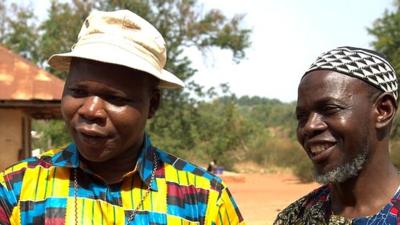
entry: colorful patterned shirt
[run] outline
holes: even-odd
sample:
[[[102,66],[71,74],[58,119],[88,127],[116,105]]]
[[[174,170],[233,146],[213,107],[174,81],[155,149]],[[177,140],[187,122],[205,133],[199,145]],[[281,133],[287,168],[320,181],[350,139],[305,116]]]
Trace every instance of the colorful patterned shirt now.
[[[161,225],[168,224],[178,224],[182,225],[203,224],[211,225],[226,224],[244,224],[243,219],[234,200],[225,184],[217,177],[196,166],[176,157],[166,153],[152,146],[148,137],[146,137],[144,146],[139,156],[134,172],[128,173],[120,183],[108,185],[89,171],[79,169],[79,155],[76,145],[72,144],[62,149],[47,152],[37,158],[29,158],[10,167],[0,174],[0,224],[26,225],[33,224],[60,225],[64,224],[73,225],[128,224],[128,218],[140,203],[150,183],[153,166],[153,153],[157,156],[158,166],[148,194],[139,208],[131,224]],[[74,185],[74,170],[76,170],[77,186]]]
[[[351,225],[349,224],[358,225],[400,225],[400,217],[399,213],[400,207],[400,192],[397,191],[391,201],[376,214],[366,217],[362,217],[351,219],[346,218],[332,214],[330,196],[330,189],[328,185],[325,185],[315,190],[309,194],[303,197],[290,205],[280,213],[278,215],[274,225],[307,225]]]

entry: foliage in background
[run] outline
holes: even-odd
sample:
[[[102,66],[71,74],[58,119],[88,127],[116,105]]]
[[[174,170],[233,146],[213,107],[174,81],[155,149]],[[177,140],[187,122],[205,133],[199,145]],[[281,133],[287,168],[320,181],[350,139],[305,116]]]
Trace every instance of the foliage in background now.
[[[207,90],[189,79],[197,72],[185,52],[187,48],[195,48],[202,52],[205,57],[216,49],[224,49],[232,52],[232,59],[238,63],[245,57],[245,51],[250,45],[250,30],[241,26],[243,15],[237,15],[229,19],[218,10],[204,11],[201,5],[195,0],[82,0],[73,0],[69,2],[52,0],[47,17],[41,20],[34,13],[32,4],[24,5],[14,3],[10,1],[0,1],[0,43],[34,62],[41,67],[65,80],[66,74],[48,67],[46,60],[52,53],[67,52],[74,43],[82,23],[92,9],[110,10],[126,8],[130,9],[145,18],[157,27],[165,38],[168,49],[168,61],[165,67],[187,83],[184,91],[164,91],[162,104],[154,120],[149,121],[147,129],[156,145],[172,153],[203,165],[212,159],[216,159],[218,163],[228,169],[232,169],[237,162],[254,161],[262,168],[278,167],[288,167],[297,170],[298,160],[306,157],[295,141],[294,103],[283,103],[278,100],[245,96],[237,99],[229,90],[226,84]],[[33,138],[33,148],[47,149],[66,144],[71,141],[61,120],[34,121],[33,128],[39,132],[40,138]],[[310,168],[310,164],[305,163],[306,167]]]
[[[224,49],[232,52],[232,59],[238,63],[245,57],[245,51],[250,45],[250,30],[241,26],[243,16],[237,15],[232,18],[228,18],[219,10],[203,10],[202,6],[195,0],[77,0],[65,1],[51,0],[47,17],[38,20],[38,15],[34,15],[32,4],[23,5],[10,1],[0,1],[0,21],[1,43],[56,75],[64,79],[66,74],[49,68],[46,61],[51,54],[69,51],[71,46],[75,43],[82,23],[92,9],[105,10],[129,9],[146,19],[158,29],[165,39],[168,50],[166,69],[174,73],[186,83],[186,88],[182,91],[163,91],[162,102],[156,118],[149,123],[148,132],[153,136],[156,145],[178,154],[190,152],[207,137],[206,133],[212,130],[217,131],[208,142],[211,143],[208,150],[209,158],[231,150],[235,143],[237,135],[230,131],[235,128],[231,122],[235,112],[232,105],[220,104],[219,108],[221,115],[226,117],[222,120],[214,119],[217,123],[213,123],[204,128],[205,115],[199,112],[198,108],[202,103],[202,98],[208,98],[209,94],[199,85],[192,81],[188,81],[197,71],[184,51],[189,48],[196,48],[206,56],[213,49]],[[66,144],[65,132],[60,121],[49,122],[42,121],[33,124],[34,128],[42,133],[42,137],[51,139],[51,145]],[[47,141],[42,142],[38,140],[34,144],[38,146],[49,147]],[[63,138],[54,138],[60,136]]]
[[[34,120],[32,125],[37,134],[32,136],[32,149],[36,149],[38,148],[44,150],[62,146],[70,142],[71,139],[64,125],[64,122],[59,120]]]
[[[370,28],[368,28],[368,32],[376,39],[372,43],[373,48],[384,55],[390,62],[394,67],[399,79],[400,65],[400,0],[395,0],[393,10],[386,10],[381,18],[376,19]],[[397,117],[393,126],[392,134],[392,138],[396,139],[400,139],[400,127],[399,112],[396,117]]]
[[[309,181],[312,176],[312,165],[296,141],[294,109],[295,103],[285,103],[272,99],[245,96],[237,98],[229,92],[229,86],[221,85],[222,94],[218,96],[215,89],[207,90],[189,79],[197,72],[185,52],[187,48],[196,48],[206,56],[214,49],[223,49],[231,51],[233,61],[240,62],[245,56],[245,51],[250,45],[250,30],[241,26],[243,15],[238,15],[229,19],[218,10],[204,11],[201,5],[195,0],[73,0],[69,3],[52,0],[48,18],[39,22],[30,6],[17,5],[6,1],[0,1],[0,42],[29,59],[65,79],[65,75],[47,67],[46,60],[52,53],[68,51],[74,42],[82,22],[92,9],[114,10],[124,8],[131,9],[148,20],[158,28],[166,40],[169,52],[166,68],[180,77],[187,84],[184,91],[164,91],[161,108],[155,119],[148,124],[148,131],[156,145],[168,151],[196,162],[203,163],[215,158],[223,165],[228,168],[241,161],[252,161],[264,168],[275,167],[289,167],[304,181]],[[375,38],[372,44],[373,48],[385,55],[399,73],[400,69],[400,0],[396,0],[393,10],[387,11],[368,28],[368,32]],[[62,127],[62,122],[49,122],[34,123],[35,128],[42,131],[44,137],[51,138],[53,144],[63,144],[68,140]],[[392,135],[391,156],[396,166],[400,167],[400,120],[396,119]],[[49,142],[45,141],[37,146],[47,145]]]

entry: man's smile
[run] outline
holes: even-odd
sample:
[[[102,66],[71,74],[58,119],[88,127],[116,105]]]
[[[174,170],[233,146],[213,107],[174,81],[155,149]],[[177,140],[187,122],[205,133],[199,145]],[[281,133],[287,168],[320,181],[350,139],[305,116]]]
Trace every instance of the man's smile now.
[[[326,143],[324,144],[320,144],[312,145],[309,149],[310,152],[314,155],[316,155],[326,150],[330,147],[334,145],[331,143]]]
[[[305,144],[305,148],[310,158],[315,162],[323,161],[324,160],[328,158],[330,154],[334,151],[334,147],[336,146],[336,143],[331,141],[313,141]]]

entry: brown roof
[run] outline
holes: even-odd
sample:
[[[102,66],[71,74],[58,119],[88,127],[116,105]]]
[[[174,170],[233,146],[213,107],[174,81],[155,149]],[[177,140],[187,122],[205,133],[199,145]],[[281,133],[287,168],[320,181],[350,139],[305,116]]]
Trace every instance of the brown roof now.
[[[31,62],[18,55],[1,45],[0,46],[0,101],[20,100],[24,101],[31,100],[60,101],[64,84],[64,81],[40,68]]]

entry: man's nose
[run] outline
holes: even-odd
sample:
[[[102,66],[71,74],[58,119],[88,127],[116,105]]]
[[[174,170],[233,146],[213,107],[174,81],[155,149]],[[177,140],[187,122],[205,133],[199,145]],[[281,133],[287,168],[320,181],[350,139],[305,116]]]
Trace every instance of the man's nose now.
[[[303,128],[304,135],[309,136],[313,136],[316,134],[320,133],[326,129],[327,128],[327,124],[326,123],[323,119],[323,116],[317,113],[314,112],[310,114]]]
[[[88,121],[95,122],[101,122],[105,120],[106,118],[105,103],[103,99],[98,96],[88,96],[84,101],[81,107],[79,108],[78,113],[81,117]]]

